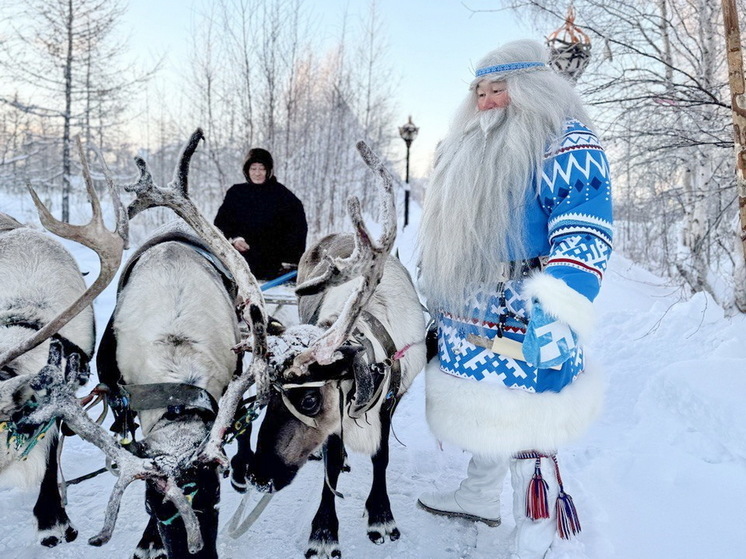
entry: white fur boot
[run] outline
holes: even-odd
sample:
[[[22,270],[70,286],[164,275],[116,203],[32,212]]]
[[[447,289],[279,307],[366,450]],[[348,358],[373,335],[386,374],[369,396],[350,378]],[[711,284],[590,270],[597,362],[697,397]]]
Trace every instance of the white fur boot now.
[[[546,511],[548,518],[531,519],[527,513],[527,493],[536,469],[536,459],[512,459],[510,465],[514,513],[516,524],[516,535],[511,559],[543,559],[547,553],[554,539],[557,528],[555,505],[559,491],[554,464],[550,458],[540,458],[541,475],[546,485]]]
[[[421,495],[418,501],[418,505],[425,510],[434,514],[459,517],[482,522],[490,526],[497,526],[501,523],[500,512],[500,496],[505,476],[507,474],[509,459],[497,460],[474,455],[470,461],[467,471],[467,478],[462,481],[459,488],[455,491],[447,492],[428,492]]]

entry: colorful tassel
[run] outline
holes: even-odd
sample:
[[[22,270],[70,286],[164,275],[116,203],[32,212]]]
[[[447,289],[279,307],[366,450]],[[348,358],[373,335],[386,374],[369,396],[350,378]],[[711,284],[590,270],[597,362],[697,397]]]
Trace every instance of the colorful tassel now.
[[[571,496],[565,493],[560,472],[557,458],[555,454],[548,455],[533,451],[524,451],[514,455],[514,459],[535,459],[536,463],[534,475],[528,485],[526,507],[526,516],[534,520],[550,518],[547,501],[548,484],[541,475],[540,465],[542,457],[551,459],[554,463],[555,471],[559,492],[555,505],[555,511],[557,522],[557,532],[562,539],[569,539],[581,532],[581,527],[577,512]]]
[[[526,516],[534,520],[550,518],[547,497],[548,485],[542,476],[540,466],[541,458],[536,458],[535,470],[531,480],[528,485],[526,503]]]
[[[572,497],[560,489],[558,497],[556,501],[556,512],[558,528],[557,529],[558,533],[562,539],[568,539],[581,532],[581,527],[575,506],[573,502]]]

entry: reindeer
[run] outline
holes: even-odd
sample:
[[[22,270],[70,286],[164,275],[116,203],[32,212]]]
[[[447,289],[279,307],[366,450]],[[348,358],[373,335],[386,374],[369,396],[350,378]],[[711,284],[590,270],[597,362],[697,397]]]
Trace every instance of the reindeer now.
[[[213,443],[209,437],[219,411],[218,403],[232,380],[242,376],[242,361],[232,349],[241,342],[236,301],[261,298],[258,288],[243,259],[192,204],[187,195],[189,162],[203,134],[199,129],[185,146],[176,169],[173,182],[166,189],[155,185],[143,159],[136,160],[142,174],[138,183],[124,188],[138,194],[128,209],[130,219],[147,208],[161,205],[175,209],[194,229],[178,223],[170,224],[151,238],[130,258],[121,275],[116,306],[98,349],[97,364],[100,380],[111,388],[113,406],[119,410],[114,428],[124,439],[134,434],[134,416],[140,423],[144,439],[131,446],[139,456],[168,458],[175,466],[173,471],[177,485],[194,496],[191,501],[204,547],[194,550],[174,503],[165,502],[155,480],[147,483],[146,507],[151,517],[134,557],[150,557],[165,553],[172,558],[186,557],[191,551],[196,559],[217,558],[216,544],[222,446],[226,420],[219,421]],[[227,419],[232,420],[238,401],[229,395],[227,403],[220,402]],[[200,458],[201,452],[212,444],[219,458]],[[264,325],[267,319],[259,313],[258,321]],[[249,382],[235,392],[242,395]]]
[[[144,438],[137,446],[137,453],[148,456],[182,456],[190,450],[196,450],[207,436],[217,411],[217,402],[233,377],[240,372],[241,361],[231,349],[240,342],[238,323],[229,281],[203,243],[183,227],[172,225],[145,243],[144,247],[132,256],[122,274],[116,307],[97,354],[99,378],[117,392],[126,392],[131,411],[136,411]],[[215,507],[219,499],[219,478],[216,468],[187,462],[176,478],[181,487],[193,486],[196,490],[192,505],[196,512],[205,546],[194,558],[218,557],[215,548],[218,515]],[[152,518],[134,556],[143,557],[161,548],[161,539],[169,557],[187,557],[187,544],[183,524],[173,519],[176,511],[171,503],[166,504],[150,482],[146,492],[146,506]],[[124,431],[128,425],[122,424],[119,429]]]
[[[263,491],[275,492],[290,484],[311,453],[323,446],[326,478],[319,507],[313,520],[306,557],[340,557],[335,500],[337,480],[344,464],[344,447],[372,456],[373,481],[366,505],[369,539],[377,545],[399,537],[386,488],[386,470],[389,459],[388,441],[393,410],[425,364],[425,324],[421,305],[407,270],[390,252],[396,235],[396,225],[391,175],[363,143],[357,145],[368,165],[381,176],[383,231],[377,242],[373,241],[363,222],[356,198],[349,201],[349,212],[356,229],[355,234],[335,234],[326,237],[307,250],[299,264],[297,294],[302,325],[289,328],[281,336],[268,338],[271,389],[264,419],[259,430],[256,454],[252,456],[246,440],[239,439],[239,452],[232,462],[233,470],[248,471],[248,479]]]
[[[110,179],[106,176],[117,210],[117,225],[114,233],[104,227],[85,157],[80,149],[84,177],[94,210],[93,222],[85,227],[70,226],[55,220],[31,190],[43,224],[50,231],[62,236],[66,235],[96,251],[101,261],[101,274],[87,292],[28,339],[18,342],[0,355],[0,371],[11,378],[0,386],[0,409],[16,410],[29,390],[36,402],[23,416],[22,426],[46,425],[61,420],[74,432],[103,451],[117,480],[107,503],[102,530],[87,541],[96,547],[105,544],[112,536],[124,491],[135,479],[147,482],[147,501],[153,514],[166,528],[160,531],[172,558],[191,554],[201,557],[215,557],[216,498],[216,474],[229,466],[223,448],[224,440],[244,393],[257,381],[263,395],[267,385],[266,329],[267,319],[260,290],[245,261],[212,224],[202,217],[187,196],[187,178],[190,159],[203,134],[197,129],[183,150],[172,181],[165,189],[155,186],[142,158],[135,158],[142,177],[137,183],[125,188],[138,196],[124,213]],[[160,205],[174,209],[209,246],[209,252],[229,269],[236,285],[235,310],[248,325],[252,341],[244,340],[233,350],[239,353],[253,346],[252,362],[244,371],[230,370],[228,387],[219,375],[203,389],[195,385],[190,398],[182,396],[165,414],[173,414],[173,421],[159,429],[158,411],[142,415],[143,426],[151,435],[150,440],[138,445],[120,443],[86,415],[74,392],[88,379],[90,351],[70,351],[76,347],[58,332],[90,303],[111,280],[117,271],[126,239],[127,220],[146,208]],[[46,364],[38,357],[23,378],[18,380],[18,362],[25,362],[26,354],[51,336]],[[209,504],[201,508],[204,527],[181,486],[184,486],[198,509],[201,500],[185,482],[192,473],[203,488],[202,494]],[[130,385],[125,396],[142,402],[150,399],[147,388],[138,393],[136,385]],[[202,423],[182,408],[209,409],[213,419],[205,417]],[[117,355],[116,340],[109,331],[102,343]],[[170,435],[180,436],[183,425],[188,428],[180,447],[166,440]],[[0,230],[15,229],[20,225],[10,218],[0,219]],[[127,274],[140,275],[138,267],[151,257],[144,254]],[[163,556],[158,548],[141,549],[148,557]],[[218,394],[224,388],[217,410],[209,392]],[[123,395],[115,388],[110,397],[115,400]],[[174,514],[167,519],[164,515],[169,506]],[[55,298],[60,287],[59,278],[54,286]],[[196,381],[194,377],[181,377],[177,380]],[[151,532],[158,533],[153,522],[149,526]],[[89,348],[94,337],[91,332],[87,343]],[[227,322],[234,325],[236,320],[232,315]],[[203,372],[198,362],[193,370]],[[119,374],[119,368],[108,372]],[[11,300],[11,308],[19,305]],[[54,304],[43,300],[42,305]]]
[[[23,225],[7,215],[0,213],[0,363],[0,423],[0,477],[15,486],[39,486],[39,495],[33,510],[37,523],[38,537],[41,544],[50,547],[75,540],[78,534],[67,515],[58,485],[59,421],[55,415],[35,420],[32,412],[43,403],[48,388],[37,375],[45,366],[52,343],[47,339],[54,335],[55,344],[66,357],[79,361],[81,373],[70,381],[76,389],[88,380],[88,365],[94,350],[94,319],[91,302],[109,282],[118,268],[126,235],[107,231],[103,225],[100,205],[85,165],[85,177],[93,215],[89,225],[83,226],[56,223],[29,186],[44,227],[62,237],[80,242],[95,250],[101,260],[101,274],[87,290],[77,263],[63,245],[41,231]]]

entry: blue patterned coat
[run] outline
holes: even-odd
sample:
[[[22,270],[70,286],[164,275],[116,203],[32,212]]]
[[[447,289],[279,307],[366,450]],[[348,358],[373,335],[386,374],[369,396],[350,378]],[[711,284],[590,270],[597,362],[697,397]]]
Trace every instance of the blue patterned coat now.
[[[609,167],[605,154],[595,134],[577,120],[569,120],[560,141],[547,151],[538,194],[535,188],[527,189],[524,220],[527,258],[541,257],[545,264],[542,272],[524,280],[510,280],[504,284],[504,302],[496,292],[476,292],[465,310],[451,313],[445,312],[438,316],[440,369],[451,375],[487,382],[502,383],[508,387],[533,392],[560,391],[582,373],[585,367],[582,347],[578,346],[574,354],[559,370],[538,369],[519,359],[498,354],[470,342],[467,338],[471,334],[490,339],[496,337],[501,313],[512,315],[504,323],[504,336],[521,342],[525,334],[525,320],[530,318],[531,300],[538,300],[548,313],[565,322],[582,338],[592,327],[592,302],[598,293],[611,251],[612,235],[612,208]]]

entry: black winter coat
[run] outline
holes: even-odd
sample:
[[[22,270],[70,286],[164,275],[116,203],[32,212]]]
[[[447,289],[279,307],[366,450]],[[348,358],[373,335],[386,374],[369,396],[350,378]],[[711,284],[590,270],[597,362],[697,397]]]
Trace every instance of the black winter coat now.
[[[273,279],[283,273],[282,267],[283,263],[297,264],[305,249],[307,230],[307,223],[304,208],[299,199],[288,189],[273,177],[261,184],[243,183],[233,185],[227,192],[223,202],[218,210],[214,223],[229,239],[243,237],[250,247],[248,251],[242,253],[257,279],[266,280]]]

